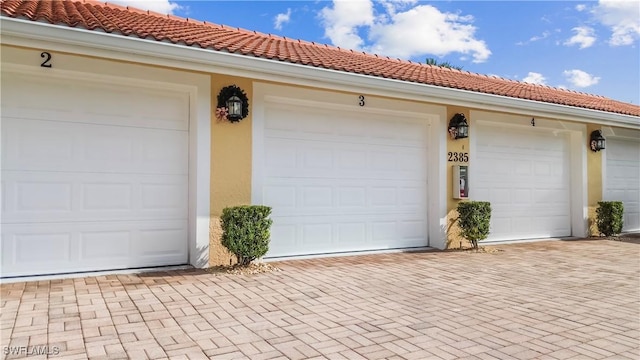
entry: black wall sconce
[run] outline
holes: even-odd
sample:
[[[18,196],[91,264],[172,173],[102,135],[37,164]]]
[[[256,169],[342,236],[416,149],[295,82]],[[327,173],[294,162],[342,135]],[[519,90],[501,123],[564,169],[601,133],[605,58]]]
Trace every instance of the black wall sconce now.
[[[590,147],[592,151],[597,152],[605,149],[605,144],[606,140],[603,136],[601,130],[595,130],[591,133],[590,138]]]
[[[231,122],[238,122],[248,116],[249,110],[249,104],[247,96],[243,90],[235,85],[223,87],[217,97],[216,117],[220,120],[228,120]]]
[[[460,139],[468,137],[468,130],[469,126],[466,117],[461,113],[456,113],[451,119],[449,124],[448,131],[452,139]]]

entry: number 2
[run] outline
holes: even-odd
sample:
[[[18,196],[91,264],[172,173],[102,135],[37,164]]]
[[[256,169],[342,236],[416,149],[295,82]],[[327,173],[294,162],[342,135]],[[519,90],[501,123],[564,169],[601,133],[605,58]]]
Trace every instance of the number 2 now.
[[[52,64],[50,62],[52,58],[51,54],[48,52],[43,52],[39,55],[42,56],[40,57],[44,59],[40,66],[43,67],[48,68],[52,68]]]

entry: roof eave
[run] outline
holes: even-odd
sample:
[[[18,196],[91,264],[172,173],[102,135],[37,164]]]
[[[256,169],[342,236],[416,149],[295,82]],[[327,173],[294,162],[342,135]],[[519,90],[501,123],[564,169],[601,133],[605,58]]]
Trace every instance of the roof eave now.
[[[0,43],[23,46],[27,40],[29,47],[44,47],[93,56],[97,55],[119,60],[132,61],[132,55],[138,56],[137,61],[149,64],[210,73],[223,73],[236,76],[250,77],[260,80],[276,81],[343,91],[365,91],[374,95],[452,105],[554,118],[562,120],[587,122],[605,125],[640,129],[639,117],[589,109],[476,92],[339,71],[288,62],[250,56],[149,40],[109,33],[100,32],[2,16],[0,20],[1,33]]]

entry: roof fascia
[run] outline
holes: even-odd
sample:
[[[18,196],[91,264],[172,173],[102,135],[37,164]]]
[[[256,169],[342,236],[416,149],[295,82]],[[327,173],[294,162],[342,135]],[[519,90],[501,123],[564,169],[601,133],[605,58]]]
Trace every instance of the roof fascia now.
[[[475,92],[339,71],[299,64],[176,44],[169,42],[152,41],[80,28],[75,28],[1,16],[0,21],[1,33],[0,43],[25,47],[38,47],[91,56],[95,56],[208,73],[217,73],[319,88],[352,92],[359,91],[386,97],[504,112],[551,118],[569,121],[579,121],[611,126],[640,129],[640,121],[638,117],[601,111]]]

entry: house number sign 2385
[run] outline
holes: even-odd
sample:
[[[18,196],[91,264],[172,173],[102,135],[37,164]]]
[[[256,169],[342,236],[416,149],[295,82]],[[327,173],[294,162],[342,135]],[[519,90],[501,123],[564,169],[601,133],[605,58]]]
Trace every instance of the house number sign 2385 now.
[[[468,153],[466,152],[448,152],[448,161],[451,162],[468,162],[469,160]]]

